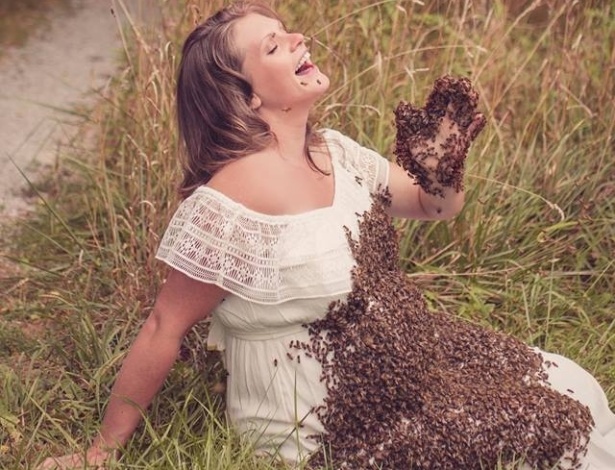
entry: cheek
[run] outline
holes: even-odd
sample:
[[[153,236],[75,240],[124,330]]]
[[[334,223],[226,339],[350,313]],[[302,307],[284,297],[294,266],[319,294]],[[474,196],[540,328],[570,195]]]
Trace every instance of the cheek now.
[[[288,64],[278,65],[268,64],[268,67],[262,67],[257,73],[253,74],[252,84],[256,93],[260,92],[264,96],[268,96],[274,98],[284,92],[284,90],[289,91],[296,88],[297,81],[295,75],[289,72]]]
[[[268,80],[270,85],[274,86],[277,82],[281,82],[289,79],[290,78],[294,78],[294,75],[289,71],[288,62],[280,63],[276,63],[274,62],[267,65],[267,67],[263,67],[263,75],[267,81]]]

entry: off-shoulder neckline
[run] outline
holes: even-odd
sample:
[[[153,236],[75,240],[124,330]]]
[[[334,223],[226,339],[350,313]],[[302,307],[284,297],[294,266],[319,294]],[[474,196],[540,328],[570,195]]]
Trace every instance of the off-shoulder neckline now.
[[[325,143],[330,156],[333,175],[333,196],[330,204],[294,214],[268,214],[252,209],[228,196],[222,192],[218,190],[205,185],[200,186],[194,191],[193,196],[199,194],[204,194],[208,195],[230,207],[232,207],[243,214],[265,221],[272,222],[284,222],[290,220],[315,217],[326,214],[334,209],[337,205],[339,199],[340,185],[340,169],[338,165],[337,150],[334,145],[330,145],[331,139],[326,136],[335,130],[328,129],[324,129],[320,131],[325,139]]]

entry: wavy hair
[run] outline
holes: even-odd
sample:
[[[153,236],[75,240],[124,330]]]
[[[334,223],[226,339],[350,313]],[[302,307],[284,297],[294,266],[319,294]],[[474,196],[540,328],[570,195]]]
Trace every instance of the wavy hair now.
[[[180,195],[185,198],[199,186],[207,183],[214,173],[226,164],[243,156],[262,150],[271,144],[276,138],[269,126],[250,105],[254,90],[242,70],[243,57],[234,44],[232,38],[232,27],[234,22],[250,13],[255,13],[282,21],[275,11],[261,1],[238,1],[222,9],[199,25],[189,34],[184,43],[177,82],[177,113],[180,138],[183,145],[182,154],[183,179],[179,188]],[[318,141],[309,124],[306,130],[306,155],[311,166],[319,171],[312,159],[308,147]]]

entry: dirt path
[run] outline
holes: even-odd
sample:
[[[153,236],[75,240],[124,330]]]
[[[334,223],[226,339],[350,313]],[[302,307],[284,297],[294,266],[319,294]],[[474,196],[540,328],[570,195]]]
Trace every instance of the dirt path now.
[[[36,199],[26,197],[27,182],[16,166],[30,179],[34,179],[55,164],[59,150],[71,140],[77,128],[78,118],[69,111],[86,106],[103,93],[116,69],[117,60],[122,51],[118,22],[111,12],[111,6],[121,13],[121,7],[113,0],[73,0],[74,7],[70,12],[58,11],[48,27],[29,40],[25,47],[9,50],[0,61],[0,220],[25,214],[36,203]],[[139,22],[143,17],[151,19],[155,0],[125,0],[124,3]]]

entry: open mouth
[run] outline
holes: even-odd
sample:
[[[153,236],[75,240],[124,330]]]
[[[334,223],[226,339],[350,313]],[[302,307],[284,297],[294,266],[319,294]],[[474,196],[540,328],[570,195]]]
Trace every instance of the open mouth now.
[[[308,73],[314,66],[310,59],[310,54],[307,50],[301,58],[295,70],[295,75],[304,75]]]

